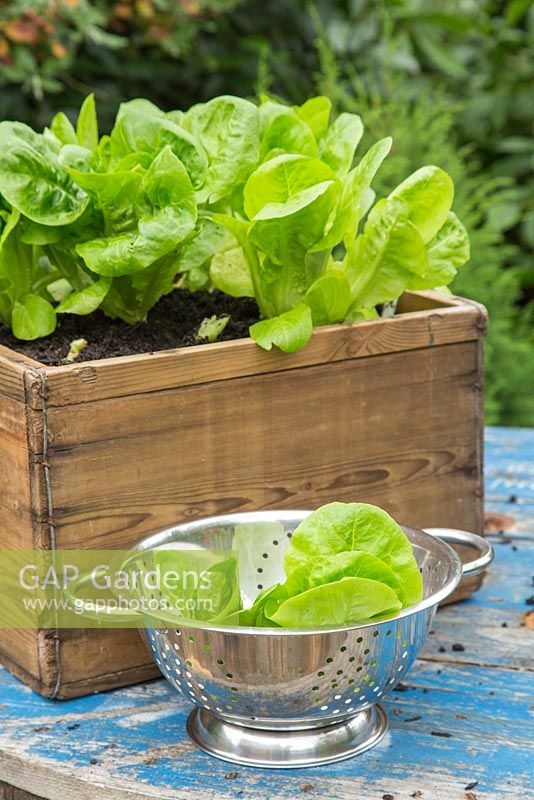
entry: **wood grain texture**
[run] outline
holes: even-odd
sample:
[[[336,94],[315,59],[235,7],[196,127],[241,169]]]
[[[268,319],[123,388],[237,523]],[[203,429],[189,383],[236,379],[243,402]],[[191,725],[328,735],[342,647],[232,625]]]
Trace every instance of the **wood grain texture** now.
[[[481,531],[482,356],[480,342],[487,320],[480,306],[427,292],[403,296],[398,317],[352,326],[317,329],[310,344],[298,354],[265,353],[249,340],[50,369],[6,355],[6,389],[0,408],[7,434],[0,443],[0,478],[7,516],[16,521],[11,509],[23,501],[25,517],[15,527],[38,548],[126,548],[147,534],[181,521],[216,514],[267,508],[313,508],[335,499],[374,502],[388,509],[399,521],[416,526],[449,526]],[[6,656],[19,676],[47,695],[70,696],[146,678],[154,673],[151,663],[132,631],[112,635],[94,630],[87,632],[39,632],[27,664],[16,649],[32,647],[22,639]],[[18,479],[12,482],[10,449],[20,461]],[[24,394],[14,400],[15,375]]]
[[[30,438],[31,417],[32,413],[26,401],[27,397],[25,374],[30,365],[25,361],[19,362],[6,351],[0,354],[0,548],[9,549],[31,548],[40,544],[35,535],[35,515],[37,507],[33,493],[32,476],[33,471]],[[0,628],[0,661],[6,664],[23,679],[40,685],[49,660],[43,658],[42,636],[33,630],[12,631]]]
[[[421,791],[421,800],[465,800],[469,790],[480,800],[524,800],[531,795],[533,723],[531,710],[534,667],[532,660],[533,631],[521,624],[532,589],[531,563],[534,556],[534,504],[525,502],[517,482],[513,490],[518,502],[495,504],[495,511],[509,513],[513,505],[527,510],[517,532],[511,531],[508,543],[497,544],[495,561],[483,589],[464,604],[439,610],[420,658],[403,680],[402,691],[393,691],[384,702],[391,726],[386,739],[376,748],[353,759],[327,766],[294,770],[257,770],[219,762],[196,749],[185,733],[185,722],[191,706],[163,681],[59,703],[39,698],[0,669],[0,779],[47,800],[149,800],[279,800],[307,796],[319,800],[380,800],[385,794],[403,800]],[[534,431],[530,454],[521,455],[516,447],[507,449],[510,439],[506,431],[490,431],[489,481],[497,465],[512,479],[509,463],[534,463]],[[452,649],[461,642],[465,650]],[[30,800],[23,795],[12,800]]]
[[[323,800],[379,800],[385,794],[407,800],[415,790],[434,800],[465,800],[465,786],[477,781],[476,796],[484,800],[525,800],[528,795],[530,768],[528,737],[534,733],[527,708],[533,674],[418,661],[405,682],[406,691],[393,693],[384,704],[390,719],[390,731],[383,743],[373,750],[343,763],[311,769],[263,771],[222,763],[198,751],[187,738],[184,727],[189,708],[163,681],[98,698],[77,701],[47,707],[27,699],[17,720],[7,715],[0,737],[0,774],[3,779],[49,800],[103,800],[137,800],[157,797],[161,800],[279,800],[301,796],[303,785],[312,786],[310,797]]]
[[[316,329],[311,340],[303,350],[287,355],[275,349],[270,352],[263,351],[250,339],[185,348],[148,355],[112,358],[101,361],[46,369],[49,379],[49,406],[63,406],[108,398],[129,396],[133,393],[151,392],[233,378],[279,372],[338,361],[357,359],[388,353],[401,352],[438,345],[479,339],[486,332],[487,318],[485,310],[479,304],[429,293],[408,293],[401,305],[403,312],[391,318],[370,321],[350,326],[328,326]]]
[[[25,402],[24,372],[28,362],[23,356],[1,345],[0,346],[0,388],[1,396],[20,402]]]
[[[0,781],[0,800],[40,800],[38,796],[16,788]]]
[[[40,653],[38,645],[38,637],[36,631],[30,629],[17,631],[10,629],[0,629],[0,663],[6,667],[21,680],[38,690],[44,686],[41,677],[41,670]]]
[[[29,452],[27,437],[26,410],[24,404],[16,401],[7,396],[1,396],[0,401],[0,524],[2,548],[32,547],[31,524],[31,506]]]
[[[158,677],[159,672],[137,630],[95,630],[74,629],[61,631],[60,653],[62,678],[56,696],[62,699],[76,697],[95,691],[102,691],[114,686],[129,685]]]
[[[223,381],[132,397],[126,403],[118,397],[93,403],[81,413],[79,406],[49,408],[55,529],[58,547],[129,547],[148,533],[181,521],[210,515],[263,508],[313,508],[332,500],[358,500],[380,504],[401,521],[421,527],[436,525],[481,530],[481,475],[479,465],[479,358],[476,342],[406,352],[399,370],[398,356],[390,354],[280,373]],[[113,638],[94,629],[81,637],[70,659],[68,642],[62,642],[61,697],[87,690],[92,676],[98,686],[118,685],[131,679],[127,659],[137,668],[150,670],[150,658],[140,663],[131,632],[120,632]],[[98,655],[88,660],[82,654],[89,646]],[[117,655],[116,676],[106,665]],[[379,430],[378,438],[367,433]]]
[[[128,547],[144,535],[179,521],[213,514],[276,507],[316,507],[333,499],[378,502],[403,522],[422,527],[437,524],[480,530],[480,471],[477,459],[478,356],[476,347],[468,343],[405,353],[400,370],[396,355],[333,364],[248,379],[215,382],[198,387],[133,396],[125,403],[117,398],[94,403],[82,415],[78,407],[49,408],[51,460],[57,543],[62,547]]]

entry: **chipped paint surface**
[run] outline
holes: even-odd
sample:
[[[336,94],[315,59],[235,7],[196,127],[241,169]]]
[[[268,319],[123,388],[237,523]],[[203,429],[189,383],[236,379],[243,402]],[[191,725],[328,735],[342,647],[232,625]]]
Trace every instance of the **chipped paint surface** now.
[[[507,503],[511,495],[515,495],[518,505],[534,505],[534,429],[487,428],[485,439],[485,484],[486,500],[490,503],[499,501]],[[509,513],[514,514],[514,505],[510,504],[505,510]]]
[[[404,681],[405,690],[393,692],[384,704],[390,719],[390,731],[382,743],[372,751],[338,764],[312,769],[263,771],[225,764],[198,751],[185,734],[185,721],[191,708],[163,680],[66,702],[42,699],[2,669],[0,675],[0,779],[53,800],[147,800],[285,800],[302,797],[344,800],[380,800],[386,794],[404,800],[420,790],[422,800],[464,800],[469,783],[479,782],[471,791],[478,800],[523,800],[528,796],[532,775],[531,743],[534,739],[534,632],[522,624],[527,598],[534,593],[532,582],[534,559],[534,492],[527,486],[529,471],[534,468],[534,431],[488,429],[486,453],[489,510],[516,518],[505,538],[492,534],[497,559],[481,591],[466,602],[440,609],[422,655]],[[464,650],[452,650],[454,643],[462,643]],[[507,476],[518,474],[517,484]]]

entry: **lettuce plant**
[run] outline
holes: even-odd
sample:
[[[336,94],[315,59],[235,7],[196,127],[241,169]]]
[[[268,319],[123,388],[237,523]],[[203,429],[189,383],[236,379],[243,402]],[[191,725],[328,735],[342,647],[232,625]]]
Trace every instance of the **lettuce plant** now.
[[[264,98],[259,106],[240,98],[225,95],[183,111],[164,112],[147,100],[139,99],[121,104],[111,133],[100,137],[93,96],[83,103],[75,128],[64,114],[58,113],[41,135],[19,122],[0,122],[0,318],[19,338],[30,339],[51,334],[61,313],[89,314],[99,308],[109,316],[133,323],[143,320],[160,297],[178,287],[191,291],[216,288],[231,295],[255,297],[262,318],[249,332],[261,347],[294,351],[307,343],[314,326],[376,317],[376,306],[397,298],[405,290],[447,285],[468,257],[467,233],[450,209],[454,193],[450,177],[437,167],[423,167],[373,207],[372,180],[392,145],[388,137],[377,142],[354,164],[354,155],[364,128],[358,115],[345,113],[331,121],[331,105],[326,97],[316,97],[296,108]]]
[[[111,136],[99,137],[93,96],[88,97],[81,109],[76,130],[61,112],[41,135],[20,123],[0,122],[0,189],[4,203],[11,206],[0,241],[0,274],[6,285],[0,295],[0,317],[5,324],[10,324],[16,337],[28,339],[46,335],[55,329],[57,313],[88,314],[100,307],[111,317],[120,317],[132,323],[145,318],[149,309],[162,295],[172,289],[181,245],[194,235],[198,209],[192,180],[205,168],[204,155],[188,135],[168,120],[158,126],[150,125],[151,115],[138,112],[138,102],[122,106]],[[17,279],[23,265],[25,281]]]
[[[252,327],[251,336],[267,350],[274,344],[287,352],[301,348],[311,336],[313,326],[377,317],[376,306],[395,299],[406,289],[423,289],[447,285],[470,256],[466,230],[451,210],[454,192],[452,180],[437,166],[422,167],[376,204],[370,184],[393,144],[389,137],[376,142],[354,166],[354,155],[364,127],[356,114],[343,113],[330,124],[330,103],[326,97],[316,97],[297,109],[266,101],[259,108],[262,163],[252,172],[243,189],[243,206],[229,214],[214,213],[210,218],[229,229],[238,246],[219,255],[211,263],[212,283],[230,294],[255,296],[264,319]]]
[[[89,314],[99,308],[111,317],[118,317],[132,324],[146,319],[147,313],[162,295],[172,291],[179,274],[186,289],[202,288],[212,256],[229,241],[226,232],[208,219],[198,219],[199,204],[207,209],[226,202],[229,195],[244,182],[260,159],[257,106],[239,98],[220,98],[189,110],[165,113],[143,98],[121,104],[112,133],[100,137],[93,96],[84,102],[75,128],[63,113],[57,114],[42,135],[17,122],[0,122],[0,318],[18,338],[31,339],[50,334],[55,328],[58,313]]]
[[[329,503],[305,518],[295,531],[284,556],[285,582],[263,589],[250,607],[240,613],[240,625],[263,627],[316,627],[348,624],[393,615],[402,608],[418,603],[423,597],[423,584],[410,542],[398,524],[380,508],[364,503]],[[256,548],[262,544],[255,540]]]

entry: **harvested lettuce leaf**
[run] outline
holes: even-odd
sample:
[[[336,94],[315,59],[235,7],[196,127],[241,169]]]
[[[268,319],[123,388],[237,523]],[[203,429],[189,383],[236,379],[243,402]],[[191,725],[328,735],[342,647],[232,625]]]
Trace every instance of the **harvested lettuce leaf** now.
[[[421,601],[423,585],[411,543],[398,524],[380,508],[364,503],[332,503],[322,507],[305,518],[294,532],[283,558],[287,580],[269,585],[261,590],[250,607],[240,612],[239,625],[250,627],[292,627],[299,628],[320,627],[386,619],[405,607]],[[242,594],[250,602],[256,579],[255,555],[260,547],[268,550],[273,536],[272,523],[267,523],[252,534],[248,525],[236,532],[233,546],[241,552],[247,567],[242,576],[253,575]],[[276,553],[270,571],[271,581],[279,577],[281,551],[275,547]],[[277,531],[276,540],[283,539]]]
[[[378,614],[393,613],[401,609],[402,605],[393,589],[381,582],[364,578],[348,577],[334,582],[319,586],[285,600],[269,618],[277,624],[284,627],[319,627],[329,625],[351,624],[369,619]]]
[[[327,558],[311,559],[300,565],[288,576],[285,586],[290,596],[326,584],[341,580],[346,577],[358,577],[378,581],[388,586],[394,590],[403,605],[406,600],[406,592],[402,583],[389,566],[381,559],[362,550],[356,550],[339,553]]]
[[[355,551],[363,551],[379,558],[390,568],[403,587],[405,594],[404,605],[411,605],[421,600],[423,588],[421,576],[413,552],[412,545],[398,524],[383,510],[375,506],[362,503],[331,503],[322,507],[303,520],[294,533],[284,559],[286,573],[288,577],[302,564],[313,558],[325,559],[339,553]]]

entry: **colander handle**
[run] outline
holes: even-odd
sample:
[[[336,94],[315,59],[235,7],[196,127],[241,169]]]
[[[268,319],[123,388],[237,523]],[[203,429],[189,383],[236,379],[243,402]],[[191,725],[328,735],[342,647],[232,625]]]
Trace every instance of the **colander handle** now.
[[[466,562],[462,562],[462,576],[465,577],[475,576],[483,572],[492,562],[494,555],[494,551],[491,545],[486,539],[479,535],[471,532],[456,529],[442,528],[424,528],[425,532],[442,540],[451,545],[455,544],[464,545],[479,551],[478,557]]]
[[[80,598],[66,588],[63,589],[63,597],[72,611],[79,611],[82,607],[84,616],[101,622],[104,617],[104,613],[99,613],[93,610],[91,603]],[[127,612],[119,608],[109,607],[106,612],[108,620],[112,619],[115,623],[129,623],[138,620],[142,615],[135,611]],[[85,588],[90,582],[91,576],[89,573],[79,577],[75,582],[76,589],[80,589]]]

